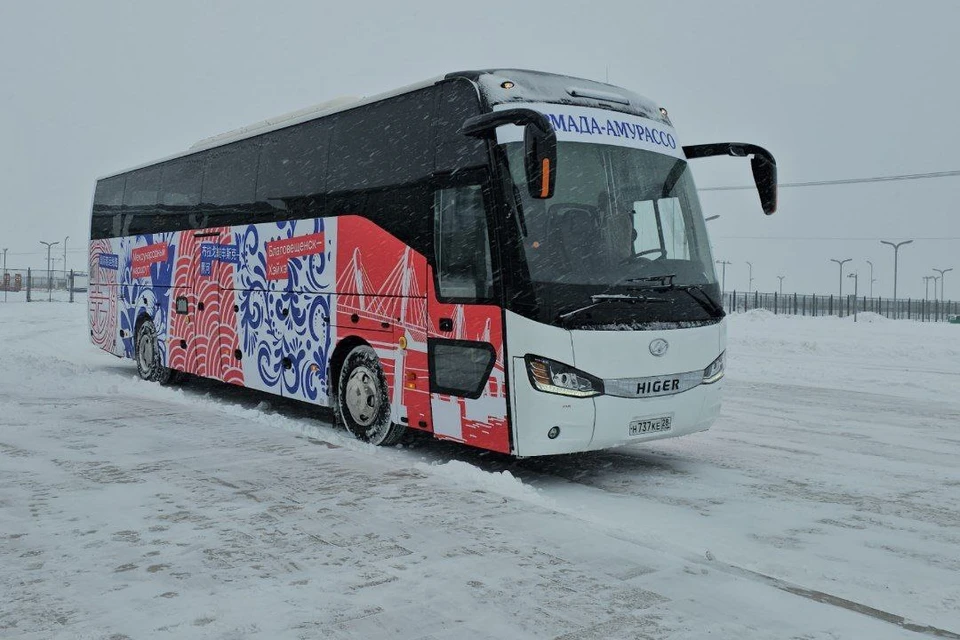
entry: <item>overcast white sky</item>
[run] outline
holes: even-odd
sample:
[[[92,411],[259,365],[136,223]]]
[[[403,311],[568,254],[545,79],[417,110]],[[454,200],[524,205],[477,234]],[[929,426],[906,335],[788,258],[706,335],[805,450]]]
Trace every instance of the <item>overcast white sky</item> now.
[[[668,107],[683,144],[741,140],[764,145],[777,156],[782,183],[960,169],[960,87],[960,1],[650,2],[641,0],[554,2],[489,1],[347,2],[29,1],[0,1],[0,193],[0,248],[9,246],[8,267],[45,265],[40,240],[68,240],[68,267],[83,267],[94,177],[176,152],[207,136],[342,95],[369,95],[454,70],[493,67],[529,68],[603,80],[635,90]],[[934,268],[957,267],[946,279],[946,297],[960,298],[960,176],[941,179],[782,190],[780,212],[764,218],[754,192],[703,192],[706,215],[722,215],[709,225],[717,259],[734,261],[727,271],[727,289],[747,288],[747,259],[754,264],[755,287],[771,292],[784,274],[784,291],[836,292],[839,270],[828,258],[849,258],[868,289],[868,260],[875,262],[876,295],[892,294],[892,251],[877,240],[918,238],[901,250],[900,295],[924,296],[923,278]],[[751,183],[748,162],[735,159],[699,160],[694,169],[699,187]]]

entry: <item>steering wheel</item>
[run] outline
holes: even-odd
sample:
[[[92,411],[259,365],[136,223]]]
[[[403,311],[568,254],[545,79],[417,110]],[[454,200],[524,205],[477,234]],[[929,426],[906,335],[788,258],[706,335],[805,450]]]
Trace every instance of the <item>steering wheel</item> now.
[[[636,253],[620,261],[621,264],[626,264],[644,256],[654,253],[658,253],[660,254],[657,260],[664,258],[666,254],[666,250],[662,248],[653,248]],[[652,261],[648,258],[643,258],[647,261]]]

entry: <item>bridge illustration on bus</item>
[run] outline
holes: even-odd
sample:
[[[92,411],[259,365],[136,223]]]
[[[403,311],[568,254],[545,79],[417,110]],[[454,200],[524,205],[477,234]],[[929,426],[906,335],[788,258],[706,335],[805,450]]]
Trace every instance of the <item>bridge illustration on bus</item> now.
[[[718,155],[749,157],[764,212],[777,209],[776,164],[771,154],[754,144],[728,143],[681,146],[666,110],[627,90],[596,82],[522,69],[458,72],[368,99],[319,106],[200,142],[184,153],[97,180],[91,223],[89,312],[91,341],[106,352],[134,360],[141,378],[166,384],[192,373],[334,409],[336,421],[360,439],[381,445],[395,444],[409,429],[518,457],[570,453],[689,434],[709,428],[719,412],[726,336],[724,313],[703,217],[687,160]]]

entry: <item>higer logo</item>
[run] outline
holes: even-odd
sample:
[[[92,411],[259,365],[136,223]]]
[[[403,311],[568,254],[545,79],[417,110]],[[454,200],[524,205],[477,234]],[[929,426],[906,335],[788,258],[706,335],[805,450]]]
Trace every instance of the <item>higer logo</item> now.
[[[662,393],[679,391],[680,379],[672,378],[674,379],[667,379],[639,382],[637,388],[636,395],[644,395],[658,393]]]

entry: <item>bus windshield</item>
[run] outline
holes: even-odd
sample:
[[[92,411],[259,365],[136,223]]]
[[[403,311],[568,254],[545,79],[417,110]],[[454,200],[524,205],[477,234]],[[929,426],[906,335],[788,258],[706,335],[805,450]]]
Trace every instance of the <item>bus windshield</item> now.
[[[674,295],[678,289],[693,288],[718,304],[719,292],[705,225],[690,170],[685,160],[642,149],[567,141],[558,143],[557,177],[555,193],[549,200],[532,199],[524,187],[523,144],[518,142],[504,144],[523,223],[520,233],[532,285],[541,307],[547,306],[548,316],[607,294],[622,295],[624,300],[632,293],[642,293],[644,299],[663,298],[672,301],[690,297]],[[692,299],[689,304],[671,305],[652,312],[639,309],[645,305],[622,305],[622,320],[689,320],[711,315]]]

